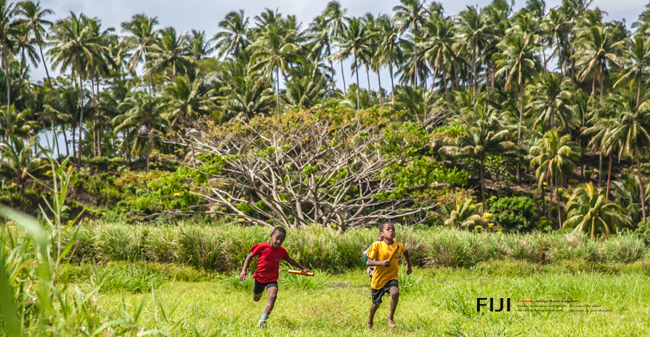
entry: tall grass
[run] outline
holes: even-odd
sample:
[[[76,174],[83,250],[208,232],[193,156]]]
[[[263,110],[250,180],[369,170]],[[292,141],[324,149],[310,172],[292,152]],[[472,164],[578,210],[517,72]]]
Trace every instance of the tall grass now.
[[[519,234],[474,233],[444,228],[428,230],[415,230],[401,226],[397,231],[397,239],[405,244],[415,266],[468,268],[489,260],[514,260],[545,264],[557,264],[566,261],[577,260],[589,263],[629,263],[646,259],[649,251],[642,241],[628,233],[614,236],[605,241],[592,241],[580,233],[558,234],[545,234],[541,233]],[[77,241],[73,257],[75,261],[144,261],[185,264],[201,269],[217,272],[232,272],[240,269],[251,247],[257,243],[267,241],[270,231],[263,227],[217,226],[198,225],[183,223],[160,226],[144,226],[109,223],[80,226],[77,232]],[[288,232],[284,246],[292,257],[309,268],[335,273],[366,267],[361,257],[363,250],[376,239],[377,232],[373,230],[352,230],[341,234],[316,226]],[[69,231],[63,239],[64,244],[72,237]]]

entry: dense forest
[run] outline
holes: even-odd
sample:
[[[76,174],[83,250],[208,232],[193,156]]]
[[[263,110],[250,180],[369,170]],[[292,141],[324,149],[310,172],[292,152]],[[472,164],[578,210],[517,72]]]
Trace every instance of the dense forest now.
[[[606,20],[607,14],[583,0],[564,0],[559,7],[547,8],[543,0],[529,0],[519,12],[505,0],[495,0],[485,8],[469,7],[450,17],[439,2],[403,0],[388,14],[351,17],[337,1],[331,1],[311,23],[300,23],[295,16],[267,10],[251,17],[244,10],[230,12],[218,24],[217,32],[181,32],[145,14],[137,14],[117,27],[103,27],[100,18],[71,13],[62,20],[49,21],[54,13],[39,3],[0,1],[0,44],[2,59],[0,78],[0,112],[2,193],[0,202],[35,214],[48,194],[47,176],[52,174],[51,161],[66,165],[71,173],[71,220],[92,221],[100,218],[141,223],[188,216],[262,225],[296,227],[317,224],[340,231],[393,220],[420,228],[439,225],[478,231],[525,231],[582,230],[594,238],[626,230],[644,232],[650,191],[650,85],[650,4],[629,29],[624,22]],[[47,78],[30,78],[31,69],[44,67]],[[351,60],[353,78],[345,78],[344,60]]]

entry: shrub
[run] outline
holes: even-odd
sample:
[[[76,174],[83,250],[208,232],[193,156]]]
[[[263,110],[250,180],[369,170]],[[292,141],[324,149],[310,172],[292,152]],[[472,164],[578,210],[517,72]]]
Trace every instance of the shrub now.
[[[494,215],[494,220],[502,227],[510,231],[527,232],[533,230],[536,226],[540,218],[536,210],[534,201],[530,198],[526,197],[504,197],[497,200],[491,207],[491,211]]]
[[[634,235],[643,242],[646,246],[650,245],[650,222],[640,222],[638,225],[637,229],[635,230]]]

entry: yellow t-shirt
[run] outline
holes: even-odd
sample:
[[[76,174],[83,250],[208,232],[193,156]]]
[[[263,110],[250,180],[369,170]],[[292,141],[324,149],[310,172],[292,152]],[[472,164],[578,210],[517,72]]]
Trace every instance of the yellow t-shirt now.
[[[394,249],[399,249],[392,261],[389,267],[381,266],[376,266],[374,270],[371,286],[374,289],[381,289],[389,280],[399,280],[398,274],[399,268],[398,263],[398,259],[406,250],[403,244],[395,241],[391,247],[382,241],[379,241],[372,244],[368,251],[367,256],[369,258],[376,261],[384,261],[389,258]]]

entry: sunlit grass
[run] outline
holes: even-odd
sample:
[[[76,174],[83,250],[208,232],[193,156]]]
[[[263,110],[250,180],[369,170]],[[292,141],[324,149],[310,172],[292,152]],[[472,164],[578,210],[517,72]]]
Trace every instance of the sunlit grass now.
[[[375,327],[371,332],[365,329],[369,305],[369,281],[364,271],[359,270],[337,275],[322,275],[304,283],[291,281],[286,273],[281,273],[279,296],[267,329],[261,330],[254,328],[266,302],[266,295],[259,303],[252,300],[252,282],[239,286],[235,276],[225,275],[209,281],[187,282],[170,279],[155,291],[157,306],[153,305],[153,293],[113,292],[106,293],[99,303],[114,319],[139,308],[144,296],[146,302],[139,326],[150,329],[158,325],[180,324],[179,335],[194,335],[193,328],[199,335],[246,336],[367,336],[371,335],[448,336],[650,336],[649,316],[650,278],[647,272],[639,271],[606,273],[577,271],[557,266],[541,267],[533,264],[506,261],[480,265],[469,269],[438,269],[416,268],[414,274],[402,280],[403,289],[395,318],[399,328],[389,329],[386,323],[389,301],[387,296],[375,319]],[[535,313],[514,311],[521,299],[549,300],[572,299],[588,304],[600,304],[611,313]],[[511,298],[513,312],[476,312],[476,297]],[[304,286],[307,282],[325,283],[318,285]],[[167,312],[167,321],[163,322],[162,311]],[[512,270],[526,270],[519,274]]]

